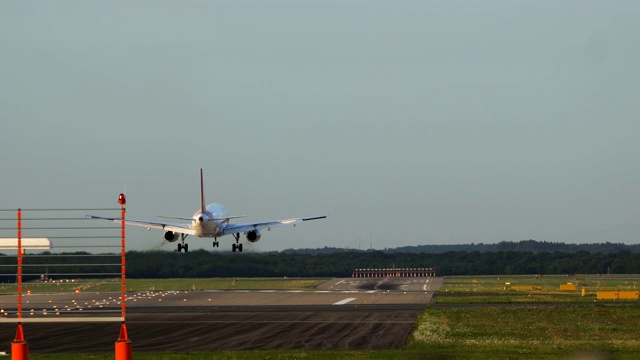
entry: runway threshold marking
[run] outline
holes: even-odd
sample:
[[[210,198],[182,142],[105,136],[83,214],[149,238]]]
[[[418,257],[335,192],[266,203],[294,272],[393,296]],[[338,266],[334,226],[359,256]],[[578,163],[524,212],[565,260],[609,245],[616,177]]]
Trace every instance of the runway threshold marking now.
[[[356,300],[356,298],[347,298],[345,299],[344,299],[333,304],[334,305],[343,305],[350,302],[354,300]]]

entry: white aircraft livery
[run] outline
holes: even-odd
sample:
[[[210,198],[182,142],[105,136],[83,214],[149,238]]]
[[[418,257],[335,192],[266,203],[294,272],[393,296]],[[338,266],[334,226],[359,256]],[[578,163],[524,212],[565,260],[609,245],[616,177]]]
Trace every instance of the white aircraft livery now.
[[[248,241],[252,243],[257,242],[261,237],[260,230],[283,225],[294,225],[306,221],[326,218],[326,216],[309,217],[251,223],[229,224],[230,219],[245,217],[243,216],[227,216],[228,212],[223,205],[215,203],[205,206],[202,168],[200,170],[200,178],[201,208],[191,218],[181,217],[162,217],[165,218],[190,221],[192,223],[174,223],[140,220],[125,220],[125,224],[163,230],[165,240],[169,242],[180,240],[177,247],[178,252],[183,251],[188,252],[188,244],[184,243],[188,235],[192,235],[196,237],[214,238],[213,247],[220,247],[217,238],[227,235],[232,234],[236,241],[232,246],[232,251],[242,252],[242,245],[240,241],[240,234],[243,233]],[[121,218],[112,218],[93,215],[86,215],[91,218],[110,220],[116,222],[122,222]]]

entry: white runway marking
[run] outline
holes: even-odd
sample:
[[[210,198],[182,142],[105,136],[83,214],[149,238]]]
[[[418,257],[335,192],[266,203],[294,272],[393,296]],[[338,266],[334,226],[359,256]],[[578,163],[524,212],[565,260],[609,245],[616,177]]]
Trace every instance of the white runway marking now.
[[[424,291],[428,291],[429,280],[431,279],[427,279],[425,282],[425,284],[423,288]]]
[[[343,305],[350,302],[354,300],[356,300],[356,298],[347,298],[345,299],[340,301],[333,304],[334,305]]]

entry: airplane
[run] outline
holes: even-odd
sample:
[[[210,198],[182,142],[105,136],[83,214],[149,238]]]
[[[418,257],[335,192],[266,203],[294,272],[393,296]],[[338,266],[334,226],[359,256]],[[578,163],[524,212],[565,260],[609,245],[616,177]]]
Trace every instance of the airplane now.
[[[295,226],[301,222],[327,218],[325,216],[303,217],[281,220],[247,223],[232,224],[228,221],[237,218],[241,218],[246,216],[227,216],[228,212],[222,204],[214,203],[205,206],[203,178],[203,173],[201,167],[200,177],[201,208],[191,218],[181,217],[173,217],[159,216],[163,218],[191,221],[191,223],[173,223],[157,221],[137,220],[124,219],[126,224],[143,227],[164,230],[164,240],[171,242],[180,241],[177,246],[178,253],[183,250],[188,253],[188,245],[184,240],[190,235],[197,237],[214,238],[213,247],[220,247],[217,238],[231,234],[235,239],[235,243],[232,243],[232,252],[242,252],[243,248],[240,242],[240,234],[243,233],[249,242],[254,243],[260,240],[261,236],[260,230],[278,226],[290,225]],[[90,218],[109,220],[115,222],[121,222],[122,218],[114,218],[91,215],[86,216]]]

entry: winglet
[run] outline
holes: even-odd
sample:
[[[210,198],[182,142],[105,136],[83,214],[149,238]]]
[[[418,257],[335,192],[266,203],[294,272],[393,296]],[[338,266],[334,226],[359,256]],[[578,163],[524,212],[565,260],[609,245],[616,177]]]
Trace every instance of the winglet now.
[[[204,192],[203,179],[203,171],[201,167],[200,170],[200,179],[201,187],[201,212],[203,213],[206,211],[205,206]]]

